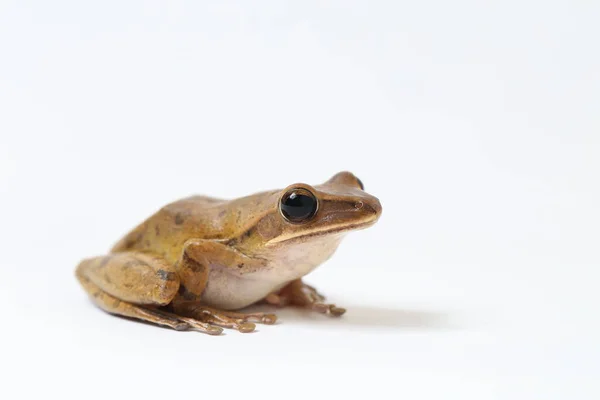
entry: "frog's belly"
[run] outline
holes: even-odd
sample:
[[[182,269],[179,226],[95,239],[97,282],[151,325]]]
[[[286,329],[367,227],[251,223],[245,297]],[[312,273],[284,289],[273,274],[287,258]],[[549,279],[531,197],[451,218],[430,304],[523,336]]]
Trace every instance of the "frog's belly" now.
[[[211,267],[207,285],[202,295],[202,301],[208,305],[222,309],[239,309],[250,305],[263,299],[271,293],[280,289],[293,280],[303,277],[331,256],[336,249],[343,235],[330,235],[326,238],[321,238],[317,241],[308,241],[287,246],[277,249],[263,251],[256,255],[263,259],[274,260],[262,270],[245,274],[241,274],[234,269],[216,265]]]
[[[280,289],[289,282],[301,276],[290,276],[278,275],[275,273],[259,272],[246,275],[239,275],[227,268],[214,268],[210,270],[208,282],[202,296],[202,302],[208,305],[216,308],[230,310],[242,308],[248,306],[261,300],[271,293]]]

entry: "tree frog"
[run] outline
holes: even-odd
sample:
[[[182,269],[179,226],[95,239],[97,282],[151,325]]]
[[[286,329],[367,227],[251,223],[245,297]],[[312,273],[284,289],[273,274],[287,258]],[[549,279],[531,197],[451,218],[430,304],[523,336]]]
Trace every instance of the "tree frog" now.
[[[242,313],[239,309],[261,302],[279,306],[293,305],[333,316],[343,315],[345,309],[324,302],[325,298],[312,287],[303,282],[302,278],[332,255],[347,232],[372,226],[381,215],[382,208],[377,198],[365,192],[362,182],[350,172],[340,172],[324,183],[316,186],[298,183],[281,190],[268,191],[232,200],[225,200],[202,196],[192,196],[167,205],[136,227],[116,244],[109,254],[83,260],[76,269],[76,277],[94,302],[104,311],[181,330],[192,329],[215,335],[221,334],[224,327],[246,332],[254,331],[255,323],[274,324],[277,316],[270,313]]]

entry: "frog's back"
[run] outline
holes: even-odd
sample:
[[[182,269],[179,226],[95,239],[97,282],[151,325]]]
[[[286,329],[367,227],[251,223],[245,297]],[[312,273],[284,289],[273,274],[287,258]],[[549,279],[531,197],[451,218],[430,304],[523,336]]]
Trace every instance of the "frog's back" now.
[[[171,263],[175,263],[181,254],[184,244],[189,238],[223,239],[225,235],[223,227],[223,218],[227,211],[229,201],[205,196],[193,196],[172,203],[165,206],[135,228],[124,237],[112,248],[111,252],[138,251],[152,253],[161,256]]]

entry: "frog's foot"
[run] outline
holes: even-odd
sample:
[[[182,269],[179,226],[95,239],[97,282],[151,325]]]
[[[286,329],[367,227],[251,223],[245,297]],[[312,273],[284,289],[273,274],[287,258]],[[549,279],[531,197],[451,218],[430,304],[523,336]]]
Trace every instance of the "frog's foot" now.
[[[290,283],[278,292],[271,294],[265,298],[265,302],[273,305],[280,306],[293,305],[313,310],[324,314],[328,314],[334,316],[342,316],[346,311],[346,309],[338,307],[334,304],[325,303],[325,297],[317,292],[316,289],[304,283],[299,279]]]
[[[243,313],[219,310],[201,305],[194,304],[192,305],[186,305],[178,309],[178,314],[185,315],[186,321],[189,319],[210,325],[238,330],[239,332],[246,333],[253,332],[256,328],[255,322],[265,324],[274,324],[278,318],[274,314],[262,313]]]
[[[161,311],[155,311],[164,317],[169,318],[169,317],[174,318],[185,325],[176,330],[188,330],[190,329],[205,333],[212,335],[220,335],[223,331],[222,327],[215,326],[209,323],[197,320],[192,318],[180,316],[165,312]]]
[[[263,312],[255,313],[243,313],[231,311],[224,311],[212,310],[215,312],[219,312],[223,315],[238,320],[238,322],[253,322],[260,323],[268,325],[272,325],[276,323],[277,319],[277,315],[270,313],[261,313]]]

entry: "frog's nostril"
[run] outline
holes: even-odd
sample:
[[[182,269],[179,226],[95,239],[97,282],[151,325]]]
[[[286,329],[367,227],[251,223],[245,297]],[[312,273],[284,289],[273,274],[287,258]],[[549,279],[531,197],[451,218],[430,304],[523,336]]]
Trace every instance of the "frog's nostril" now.
[[[354,207],[355,209],[359,210],[363,207],[364,203],[361,201],[357,201],[356,203],[355,201]]]
[[[370,201],[366,203],[363,204],[362,210],[367,213],[374,215],[378,217],[381,213],[382,208],[380,203],[379,201],[375,199],[374,201]]]

